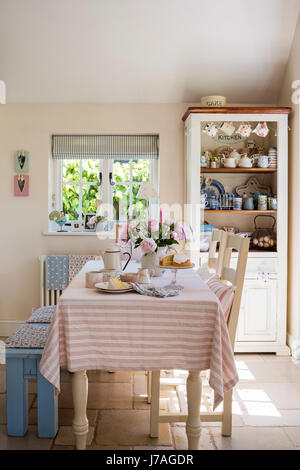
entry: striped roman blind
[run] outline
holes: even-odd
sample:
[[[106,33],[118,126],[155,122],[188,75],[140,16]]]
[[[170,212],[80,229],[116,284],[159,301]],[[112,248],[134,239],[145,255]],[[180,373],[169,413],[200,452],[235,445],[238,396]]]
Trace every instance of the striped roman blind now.
[[[159,135],[52,135],[52,154],[54,159],[109,159],[123,160],[152,159],[159,159]]]

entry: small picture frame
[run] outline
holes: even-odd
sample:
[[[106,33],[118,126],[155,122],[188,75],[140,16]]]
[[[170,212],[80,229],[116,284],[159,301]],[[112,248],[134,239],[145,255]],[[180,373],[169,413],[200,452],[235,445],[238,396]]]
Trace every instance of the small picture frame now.
[[[28,173],[29,171],[29,152],[27,151],[21,150],[17,150],[14,155],[14,159],[15,173]]]
[[[71,223],[71,232],[81,232],[82,230],[82,221],[78,220],[72,220]]]
[[[22,197],[26,197],[29,196],[29,175],[25,175],[21,174],[19,175],[15,175],[14,178],[14,196]]]
[[[94,214],[85,214],[84,217],[84,231],[96,231],[96,224],[89,224],[89,220],[96,215]]]

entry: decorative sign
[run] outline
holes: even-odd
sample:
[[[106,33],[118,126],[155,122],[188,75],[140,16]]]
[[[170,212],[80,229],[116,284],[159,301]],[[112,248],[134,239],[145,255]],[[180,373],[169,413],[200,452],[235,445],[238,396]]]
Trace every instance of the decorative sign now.
[[[214,137],[213,137],[217,142],[227,144],[233,144],[237,143],[242,142],[246,139],[245,138],[238,134],[235,134],[230,136],[220,132]]]
[[[14,178],[14,195],[16,196],[20,196],[24,197],[29,196],[29,175],[15,175]]]

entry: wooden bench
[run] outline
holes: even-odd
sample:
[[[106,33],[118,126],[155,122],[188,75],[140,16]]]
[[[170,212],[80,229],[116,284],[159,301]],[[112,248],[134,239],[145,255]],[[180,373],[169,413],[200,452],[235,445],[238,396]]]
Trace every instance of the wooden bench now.
[[[24,436],[28,428],[28,380],[37,380],[37,406],[38,428],[38,436],[42,438],[54,438],[58,430],[58,398],[55,394],[53,385],[48,382],[41,374],[39,368],[44,346],[48,336],[49,325],[43,324],[26,324],[20,326],[6,341],[6,369],[7,391],[7,429],[8,435],[15,436]]]

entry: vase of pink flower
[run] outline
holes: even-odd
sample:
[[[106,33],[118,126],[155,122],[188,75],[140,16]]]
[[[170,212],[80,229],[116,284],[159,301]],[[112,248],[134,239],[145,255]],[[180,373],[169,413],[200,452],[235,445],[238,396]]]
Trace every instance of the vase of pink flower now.
[[[141,261],[142,267],[147,268],[159,264],[159,260],[166,255],[168,248],[178,246],[180,241],[186,241],[191,239],[192,235],[191,229],[183,222],[176,222],[170,218],[163,223],[161,216],[160,221],[156,219],[152,219],[148,222],[131,220],[123,230],[121,237],[122,241],[129,241],[133,244],[134,248],[140,247],[143,254]]]

